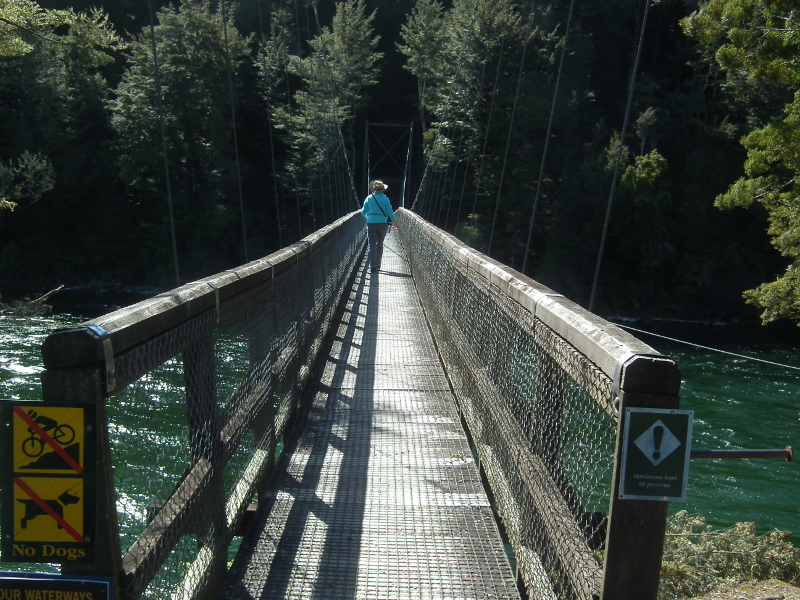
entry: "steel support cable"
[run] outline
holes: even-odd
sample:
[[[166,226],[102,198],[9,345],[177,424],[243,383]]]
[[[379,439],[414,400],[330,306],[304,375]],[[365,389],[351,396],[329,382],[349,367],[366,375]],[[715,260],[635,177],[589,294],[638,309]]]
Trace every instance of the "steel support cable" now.
[[[415,211],[416,205],[423,193],[426,180],[427,180],[431,162],[429,153],[428,157],[425,161],[425,168],[418,188],[411,206],[410,210]],[[444,109],[442,113],[445,120],[449,117],[448,112],[451,107],[452,98],[455,88],[451,86],[444,104]],[[462,70],[464,59],[464,53],[460,53],[456,65],[453,75],[449,80],[455,82]],[[437,128],[436,136],[434,138],[431,151],[433,153],[441,137],[441,129]],[[477,15],[473,12],[469,34],[474,31]],[[465,172],[465,181],[467,175]]]
[[[524,66],[528,44],[528,40],[526,35],[526,40],[524,45],[520,62],[520,66],[514,100],[511,113],[506,145],[503,158],[496,200],[495,207],[487,250],[487,254],[491,254],[492,245],[504,179],[513,131],[516,112],[522,79],[524,74]]]
[[[359,200],[355,186],[353,169],[351,167],[346,151],[347,147],[343,135],[341,125],[339,121],[338,110],[338,105],[333,105],[331,108],[333,112],[333,116],[336,124],[336,132],[343,147],[343,153],[347,170],[353,201],[356,207],[360,206]],[[321,27],[318,14],[318,9],[316,0],[312,0],[312,4],[318,35],[321,35]],[[328,70],[327,72],[329,76],[332,70],[327,60],[327,55],[323,52],[321,56]],[[328,82],[332,82],[330,76]]]
[[[226,66],[229,89],[229,94],[231,113],[231,122],[233,138],[239,201],[241,220],[245,262],[249,262],[248,242],[246,232],[246,221],[244,207],[240,161],[238,145],[238,140],[237,125],[233,87],[233,72],[230,50],[227,21],[228,20],[226,8],[227,4],[226,0],[221,0],[220,4],[223,29],[223,34],[226,57]]]
[[[514,125],[515,118],[522,81],[525,71],[525,63],[528,44],[530,38],[526,30],[526,35],[519,66],[519,70],[512,111],[510,118],[507,140],[503,158],[494,213],[487,250],[487,254],[491,253],[494,234],[501,196]],[[534,8],[534,2],[532,1],[529,9],[528,26],[529,30],[533,20]],[[570,13],[568,18],[567,27],[568,29],[573,7],[570,7]],[[562,62],[563,60],[563,51],[562,53]]]
[[[446,180],[449,169],[449,163],[443,170],[438,172],[432,186],[433,191],[432,206],[432,217],[431,222],[437,226],[441,227],[441,222],[440,218],[442,209],[443,198],[442,197],[442,191],[443,187],[442,182]]]
[[[341,139],[333,153],[332,159],[334,162],[333,174],[335,195],[336,199],[337,217],[344,215],[346,211],[346,203],[343,201],[347,194],[346,183],[346,178],[342,176],[344,172],[340,167],[340,162],[344,159],[345,149]],[[344,180],[344,187],[341,186],[341,180]]]
[[[447,168],[443,171],[437,194],[438,199],[437,206],[437,221],[443,229],[446,227],[446,211],[445,216],[444,223],[442,223],[442,214],[444,211],[444,206],[445,190],[447,185],[448,175],[452,166],[448,164]],[[449,200],[448,205],[449,207]]]
[[[567,48],[568,37],[570,32],[575,0],[571,0],[568,15],[564,36],[562,40],[562,48],[550,112],[548,126],[545,138],[533,206],[529,223],[529,227],[523,259],[521,271],[524,275],[529,255],[536,214],[541,193],[544,171],[549,150],[549,144],[552,133],[552,128],[554,121],[554,117]]]
[[[269,96],[269,90],[265,95],[267,107],[267,116],[268,136],[272,170],[272,175],[274,191],[278,244],[279,248],[283,248],[281,219],[280,200],[277,171],[277,164],[275,158],[275,151],[272,112],[272,106]],[[259,31],[262,46],[265,39],[262,13],[261,0],[257,2],[258,11]]]
[[[588,309],[593,312],[597,286],[607,235],[613,201],[615,195],[621,161],[623,156],[624,142],[629,122],[636,79],[643,46],[644,36],[650,8],[650,0],[645,0],[645,9],[641,24],[637,50],[629,86],[628,95],[620,139],[619,149],[616,158],[605,218],[597,260]]]
[[[268,113],[267,118],[269,146],[270,150],[273,175],[273,183],[275,198],[275,205],[279,248],[283,248],[281,219],[280,196],[278,183],[277,166],[275,154],[273,127],[271,110],[271,104],[267,100],[267,109]]]
[[[309,174],[308,179],[308,195],[312,224],[312,230],[317,230],[316,213],[316,204],[314,201],[314,178]],[[324,123],[324,119],[325,113],[322,114],[323,119],[319,119],[319,115],[316,104],[309,103],[309,93],[304,89],[306,105],[307,109],[310,105],[313,111],[312,122],[320,120]],[[309,144],[305,144],[304,151],[306,155],[306,167],[312,159],[314,155]],[[312,81],[320,76],[316,69],[316,61],[312,59],[310,63]],[[317,29],[317,36],[321,34],[318,18],[316,18]],[[312,9],[316,17],[316,5],[314,2]],[[308,132],[308,123],[306,122],[306,129]],[[323,202],[323,216],[324,214],[324,200]],[[309,58],[313,54],[309,52]],[[305,82],[302,87],[305,88]]]
[[[488,140],[491,129],[499,79],[500,68],[504,51],[505,35],[501,39],[500,50],[497,63],[494,84],[493,88],[485,133],[483,143],[475,188],[475,195],[473,203],[473,213],[477,212],[477,203],[482,181],[484,161],[488,144]],[[479,94],[483,86],[483,76],[479,90]]]
[[[450,193],[447,197],[447,206],[443,222],[439,225],[442,229],[447,230],[447,226],[451,209],[453,194],[453,190],[458,170],[458,163],[460,159],[461,138],[459,135],[457,149],[454,162],[453,176],[448,180],[447,174],[450,169],[450,165],[446,168],[444,179],[441,185],[441,191],[439,192],[440,204],[439,215],[441,215],[441,207],[444,203],[445,189],[449,180],[453,182],[450,187]],[[455,140],[457,136],[452,127],[450,127],[448,134]]]
[[[371,150],[369,134],[369,122],[367,119],[365,127],[365,153],[364,157],[365,165],[365,185],[367,192],[369,189],[369,182],[371,179],[372,168],[371,163]]]
[[[631,331],[686,345],[699,349],[707,350],[726,355],[751,361],[763,363],[788,369],[800,370],[800,366],[795,366],[741,354],[698,344],[684,340],[667,336],[636,328],[620,323],[614,323],[619,327]]]
[[[295,199],[295,203],[297,222],[297,238],[302,237],[302,230],[301,211],[299,189],[299,182],[297,177],[297,173],[293,169],[289,168],[290,173],[294,183],[293,188]],[[292,97],[290,81],[288,69],[285,70],[284,80],[286,88],[286,102],[287,106],[291,106],[292,102]],[[300,47],[299,38],[299,15],[295,9],[295,19],[298,47]],[[274,151],[273,153],[273,162],[274,160]],[[291,168],[291,161],[289,165]]]
[[[447,214],[445,218],[445,225],[444,229],[447,230],[447,228],[450,216],[452,201],[455,196],[455,185],[458,178],[458,168],[461,158],[461,154],[462,140],[459,138],[454,161],[454,171],[451,183],[449,195]],[[455,220],[454,229],[458,221],[459,213],[461,208],[461,204],[459,201],[458,211],[455,216]]]
[[[428,205],[428,213],[427,220],[438,226],[439,224],[436,219],[439,199],[438,190],[441,179],[445,171],[437,171],[432,174],[429,186],[430,198]]]
[[[409,139],[406,157],[401,195],[400,206],[405,207],[406,188],[410,174],[410,168],[412,152],[413,132],[413,123],[411,121],[409,131]]]
[[[472,213],[476,213],[477,200],[482,176],[483,158],[486,149],[489,132],[491,128],[491,120],[493,112],[494,102],[496,94],[493,94],[489,112],[489,119],[486,130],[478,175],[475,188],[475,195]],[[482,64],[480,80],[473,109],[473,119],[477,121],[477,113],[480,102],[479,92],[483,89],[486,72],[486,64],[485,60]],[[462,189],[462,194],[466,193],[466,182],[469,175],[468,168],[464,173],[464,179]],[[504,36],[501,43],[501,51],[498,60],[498,69],[502,58],[504,43]],[[472,28],[470,34],[474,30],[476,15],[473,15]],[[496,72],[495,89],[497,84],[498,72]],[[437,137],[435,141],[438,141],[439,136],[437,131]],[[455,126],[451,128],[455,132]],[[432,190],[433,185],[430,186]]]
[[[156,95],[159,118],[159,125],[165,176],[165,183],[167,196],[172,250],[175,274],[176,285],[180,286],[181,282],[178,257],[171,185],[171,178],[168,158],[165,125],[165,120],[160,73],[160,66],[158,60],[157,46],[152,4],[152,0],[148,0],[149,15],[154,69],[154,80],[157,91]]]
[[[461,213],[465,198],[466,193],[467,177],[469,170],[471,162],[471,158],[468,151],[466,161],[464,167],[464,176],[461,182],[461,190],[459,198],[459,202],[456,219],[455,229],[458,225],[458,217]],[[467,223],[469,219],[469,213],[467,216]]]
[[[430,158],[426,162],[426,167],[417,197],[419,197],[423,189],[424,182],[430,171]],[[444,115],[445,119],[448,117],[447,113],[450,103],[450,95],[454,92],[452,87],[449,94],[446,102]],[[485,76],[485,61],[482,67],[479,89],[482,89]],[[441,129],[437,129],[437,134],[433,143],[433,149],[435,149],[436,145],[440,140],[442,136]],[[461,62],[459,62],[455,73],[452,80],[455,81],[461,69]],[[465,194],[466,182],[468,175],[468,170],[466,170],[464,176],[464,186],[462,190]],[[478,97],[476,99],[473,111],[477,113]],[[450,128],[455,138],[455,126]],[[423,195],[421,200],[425,201],[425,196]],[[473,27],[475,18],[473,14]],[[475,113],[472,118],[476,118]],[[432,184],[427,187],[432,188]],[[411,209],[414,210],[413,204]],[[476,193],[476,201],[477,199],[477,191]],[[416,205],[416,197],[414,203]],[[430,175],[432,178],[434,175]]]
[[[300,199],[299,182],[296,170],[292,170],[292,178],[294,182],[293,186],[295,198],[297,222],[298,227],[297,234],[297,238],[302,238],[302,217]],[[297,47],[300,52],[302,45],[300,35],[300,14],[298,8],[298,3],[294,2],[295,14],[295,30]],[[286,84],[287,106],[291,106],[292,101],[292,97],[289,73],[287,68],[284,79]],[[301,80],[301,86],[305,85]]]
[[[262,8],[262,4],[261,0],[256,1],[259,27],[259,36],[262,41],[265,36],[264,32],[263,21]]]
[[[326,163],[325,175],[327,180],[328,196],[330,204],[330,219],[322,219],[326,223],[333,223],[338,217],[338,211],[336,205],[336,189],[333,183],[331,172],[332,164],[335,160],[335,154],[329,154],[329,157]]]
[[[341,145],[339,145],[333,153],[332,158],[333,166],[329,170],[334,199],[335,219],[344,214],[344,208],[342,205],[342,195],[340,187],[340,155]]]

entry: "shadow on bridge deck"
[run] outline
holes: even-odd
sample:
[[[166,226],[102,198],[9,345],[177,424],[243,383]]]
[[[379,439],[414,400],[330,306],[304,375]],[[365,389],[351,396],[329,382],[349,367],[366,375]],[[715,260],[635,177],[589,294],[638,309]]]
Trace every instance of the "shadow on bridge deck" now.
[[[320,368],[309,389],[308,410],[300,415],[296,436],[288,444],[268,494],[261,499],[256,519],[232,566],[222,598],[257,598],[350,599],[516,598],[520,597],[486,496],[396,234],[389,234],[382,272],[371,275],[362,263]]]

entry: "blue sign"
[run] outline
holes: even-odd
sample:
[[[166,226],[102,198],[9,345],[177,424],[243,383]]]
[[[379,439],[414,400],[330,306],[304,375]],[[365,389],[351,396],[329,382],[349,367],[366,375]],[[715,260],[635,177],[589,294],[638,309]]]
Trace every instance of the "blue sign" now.
[[[0,597],[4,600],[48,600],[57,598],[61,600],[114,600],[114,578],[91,575],[85,576],[70,576],[39,574],[19,572],[0,572]]]

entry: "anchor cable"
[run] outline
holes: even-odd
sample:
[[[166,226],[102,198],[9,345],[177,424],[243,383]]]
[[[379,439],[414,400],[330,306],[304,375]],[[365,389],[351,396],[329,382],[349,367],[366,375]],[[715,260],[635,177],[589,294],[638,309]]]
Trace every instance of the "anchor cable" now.
[[[800,366],[794,366],[758,358],[752,356],[744,355],[694,343],[658,334],[628,326],[616,323],[618,327],[638,333],[642,333],[670,341],[687,345],[697,348],[748,360],[800,371]]]

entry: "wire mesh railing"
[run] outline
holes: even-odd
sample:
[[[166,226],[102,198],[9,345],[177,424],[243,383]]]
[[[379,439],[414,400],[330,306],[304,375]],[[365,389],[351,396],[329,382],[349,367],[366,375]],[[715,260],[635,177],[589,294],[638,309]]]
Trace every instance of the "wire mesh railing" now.
[[[676,365],[627,333],[524,276],[475,251],[410,212],[400,210],[400,231],[420,296],[481,465],[497,503],[498,512],[515,553],[518,577],[533,597],[549,599],[656,598],[667,503],[619,499],[620,411],[629,407],[677,408],[680,375]]]
[[[95,561],[90,565],[62,565],[62,573],[118,574],[119,598],[211,598],[224,580],[237,535],[265,485],[315,358],[366,243],[361,216],[355,213],[266,258],[177,289],[87,323],[52,333],[44,343],[43,400],[96,403],[97,457]],[[658,583],[667,504],[619,497],[619,456],[624,423],[618,416],[631,407],[677,409],[680,375],[675,364],[635,338],[531,280],[469,248],[406,210],[399,210],[400,231],[421,298],[461,410],[515,554],[518,577],[533,597],[551,599],[654,598]]]
[[[98,405],[98,457],[96,562],[89,568],[99,574],[119,573],[119,598],[212,598],[224,579],[237,532],[270,474],[280,443],[300,400],[300,395],[367,240],[360,214],[354,213],[285,249],[241,267],[185,286],[81,325],[54,332],[44,343],[43,397],[45,401],[94,402]],[[86,566],[63,565],[62,570],[86,573]]]

